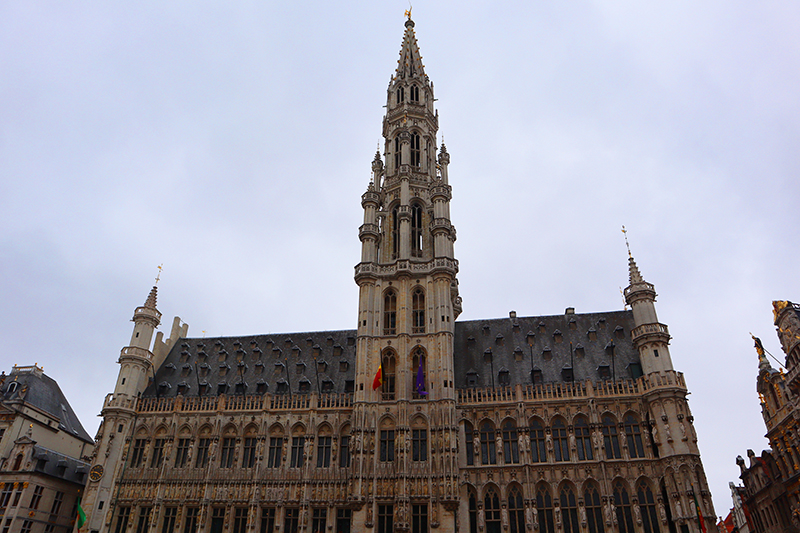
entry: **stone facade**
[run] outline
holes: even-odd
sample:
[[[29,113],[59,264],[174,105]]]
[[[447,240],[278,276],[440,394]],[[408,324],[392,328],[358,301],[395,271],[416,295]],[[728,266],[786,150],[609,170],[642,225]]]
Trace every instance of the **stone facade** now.
[[[154,288],[144,306],[135,310],[132,343],[122,351],[116,390],[106,398],[94,462],[104,472],[87,487],[88,524],[81,531],[322,532],[426,532],[638,532],[700,531],[699,512],[711,528],[715,515],[698,450],[684,377],[672,367],[668,328],[656,319],[654,286],[643,279],[632,257],[629,261],[630,284],[624,295],[632,310],[577,315],[572,308],[558,316],[507,318],[456,322],[462,308],[454,249],[456,231],[450,220],[449,152],[437,143],[438,121],[432,84],[425,72],[411,19],[406,21],[398,66],[389,83],[383,128],[384,148],[372,161],[372,178],[362,198],[361,258],[355,269],[359,305],[356,330],[192,339],[177,317],[168,340],[158,336],[151,351],[151,337],[160,320]]]

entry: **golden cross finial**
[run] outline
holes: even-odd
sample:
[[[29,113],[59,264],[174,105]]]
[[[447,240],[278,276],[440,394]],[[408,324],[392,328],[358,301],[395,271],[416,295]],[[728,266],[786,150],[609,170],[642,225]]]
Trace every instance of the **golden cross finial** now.
[[[202,330],[203,338],[205,338],[206,330]]]
[[[163,263],[157,267],[158,269],[158,274],[155,280],[156,285],[160,280],[160,275],[162,271],[163,267]]]
[[[624,225],[623,224],[621,232],[622,231],[623,232],[625,240],[627,250],[628,250],[629,257],[632,257],[628,240],[627,235],[627,231]]]

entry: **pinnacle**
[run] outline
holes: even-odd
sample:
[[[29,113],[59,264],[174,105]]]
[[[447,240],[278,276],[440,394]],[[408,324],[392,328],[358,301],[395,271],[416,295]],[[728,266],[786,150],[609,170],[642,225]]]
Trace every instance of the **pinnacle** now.
[[[630,285],[644,282],[644,280],[633,257],[629,255],[629,281]]]
[[[413,77],[425,78],[424,67],[422,63],[422,59],[414,32],[414,22],[409,18],[405,23],[406,30],[405,31],[400,53],[400,57],[398,61],[397,74],[400,78]]]
[[[153,286],[150,292],[144,305],[145,308],[156,310],[157,292],[157,286]]]

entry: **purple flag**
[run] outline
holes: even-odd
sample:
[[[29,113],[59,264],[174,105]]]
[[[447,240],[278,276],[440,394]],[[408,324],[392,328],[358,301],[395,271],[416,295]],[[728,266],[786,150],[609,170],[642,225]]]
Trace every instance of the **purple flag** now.
[[[426,395],[429,393],[424,390],[425,387],[424,382],[424,375],[421,357],[418,370],[416,381],[416,392],[421,395]]]

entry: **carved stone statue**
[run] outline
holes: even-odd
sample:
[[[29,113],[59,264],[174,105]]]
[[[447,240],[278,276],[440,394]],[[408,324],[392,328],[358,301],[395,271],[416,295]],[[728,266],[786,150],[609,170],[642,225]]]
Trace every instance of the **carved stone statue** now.
[[[674,506],[675,510],[676,518],[682,518],[683,514],[682,505],[679,497],[675,499],[675,504]]]
[[[580,523],[585,526],[587,523],[587,515],[586,510],[584,505],[579,506],[579,511]]]
[[[555,522],[558,529],[561,529],[562,521],[562,513],[559,505],[554,507],[554,512]]]
[[[633,510],[635,519],[637,524],[641,525],[642,523],[642,519],[640,507],[638,503],[634,503],[633,506]]]
[[[665,507],[663,503],[659,501],[658,505],[659,511],[659,515],[662,523],[665,524],[667,523],[667,516]]]
[[[610,527],[612,524],[612,519],[613,521],[612,515],[613,511],[612,510],[612,505],[610,501],[608,501],[605,505],[603,511],[604,509],[604,518],[606,526]]]

